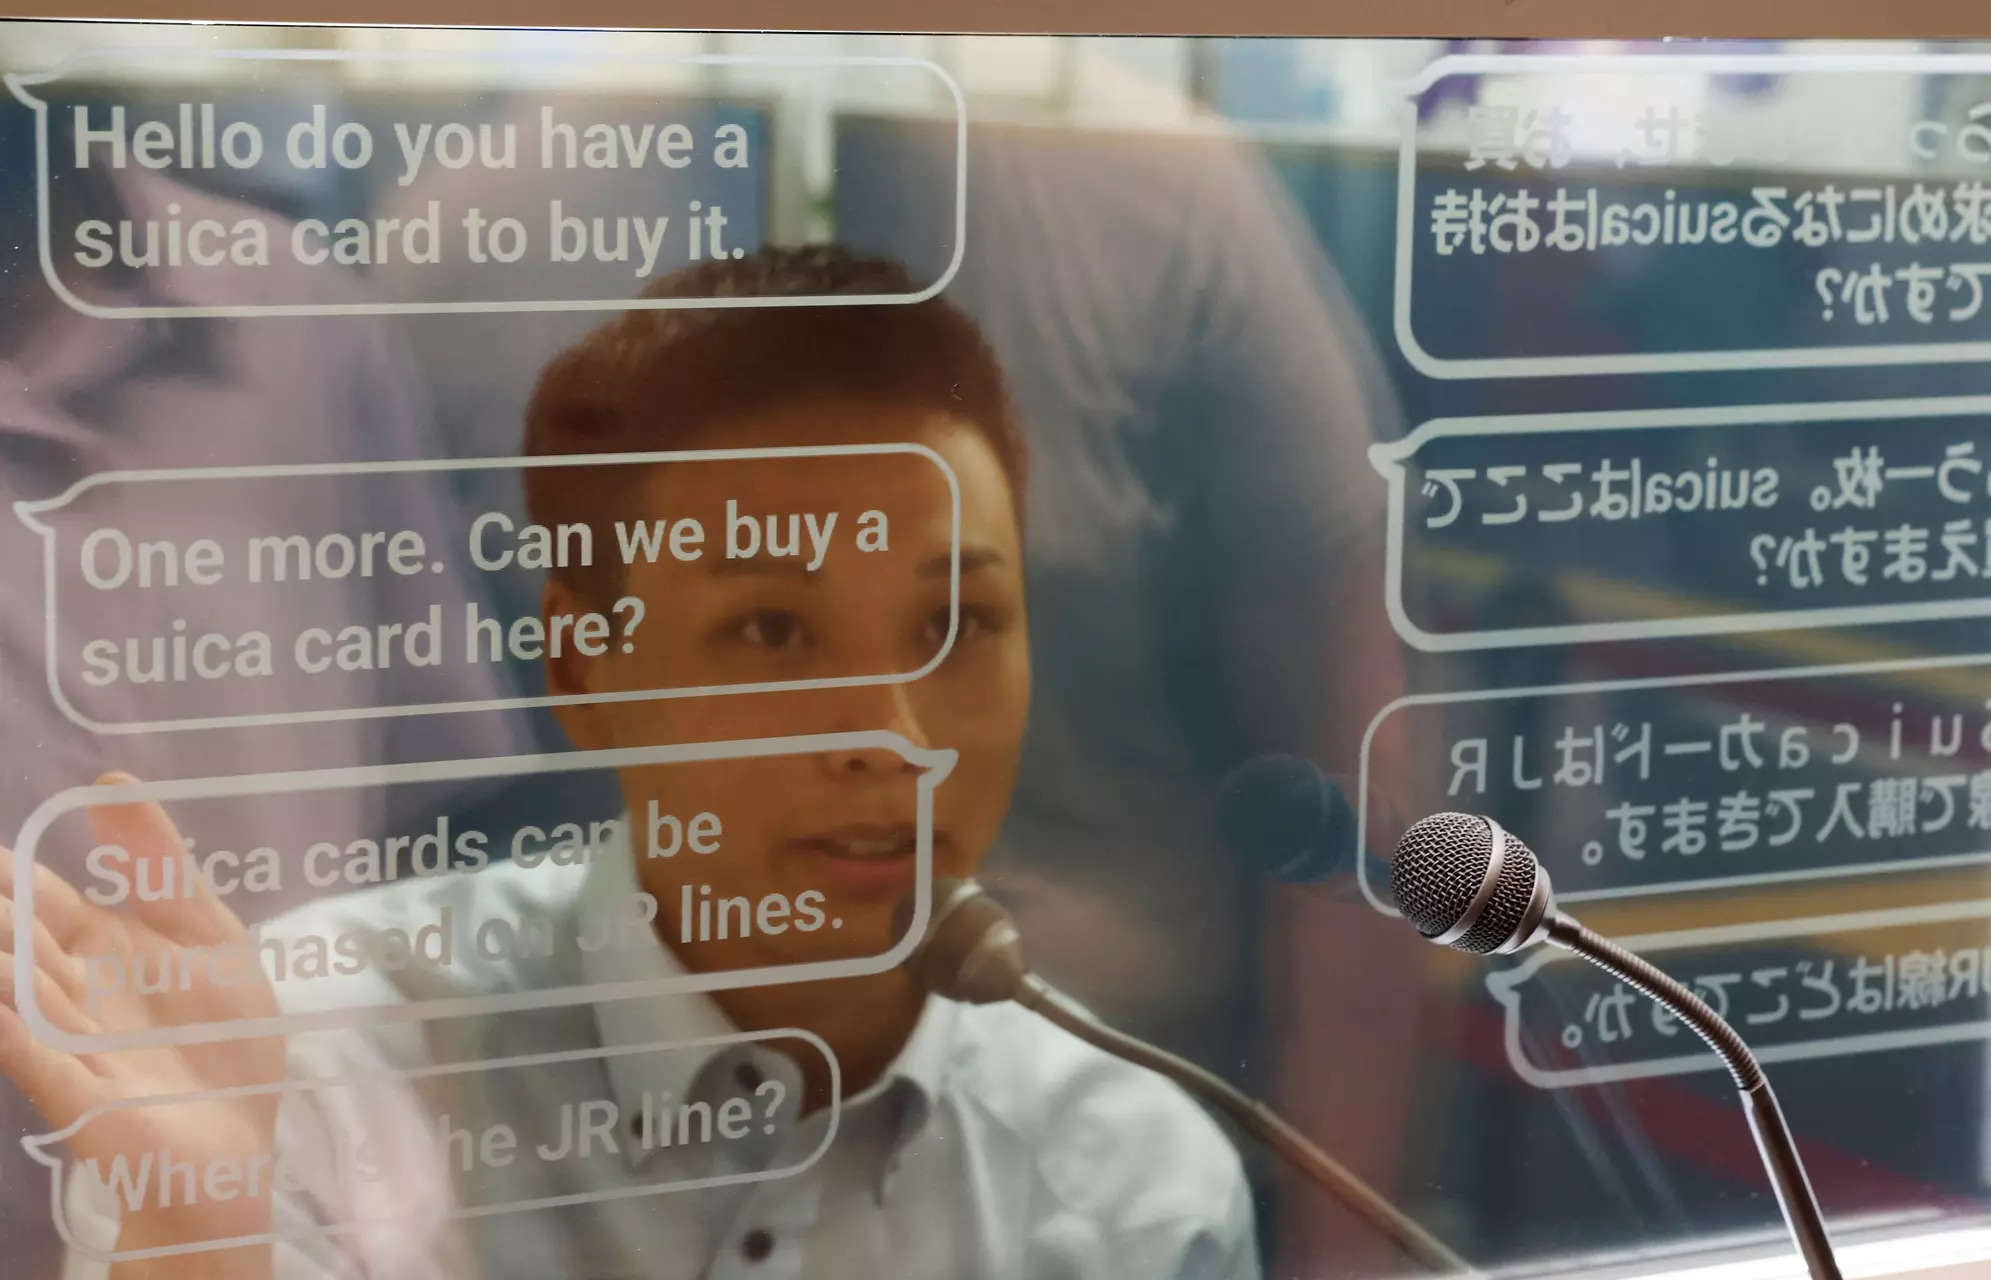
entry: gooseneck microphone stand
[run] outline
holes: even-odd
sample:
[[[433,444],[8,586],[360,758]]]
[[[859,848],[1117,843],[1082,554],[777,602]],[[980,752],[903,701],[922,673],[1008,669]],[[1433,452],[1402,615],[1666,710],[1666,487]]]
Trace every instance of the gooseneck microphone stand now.
[[[1645,960],[1602,937],[1565,914],[1552,911],[1546,923],[1546,941],[1586,959],[1674,1013],[1720,1057],[1733,1079],[1788,1229],[1814,1280],[1842,1280],[1820,1211],[1779,1104],[1758,1061],[1737,1032],[1692,991]]]
[[[1486,815],[1449,812],[1431,814],[1405,830],[1391,864],[1390,887],[1401,915],[1427,942],[1478,955],[1506,955],[1545,942],[1581,956],[1676,1015],[1722,1060],[1737,1087],[1761,1159],[1791,1237],[1813,1280],[1842,1280],[1828,1234],[1790,1131],[1762,1068],[1739,1034],[1689,989],[1634,953],[1600,936],[1555,908],[1550,877],[1533,851]]]
[[[1020,935],[1006,910],[973,880],[937,879],[933,885],[934,904],[924,934],[905,964],[909,972],[928,991],[970,1004],[1016,1003],[1103,1052],[1152,1070],[1232,1119],[1287,1160],[1423,1266],[1443,1274],[1478,1277],[1478,1272],[1267,1106],[1196,1064],[1102,1024],[1030,971],[1022,952]],[[917,912],[917,898],[910,895],[899,904],[894,931],[905,936]]]

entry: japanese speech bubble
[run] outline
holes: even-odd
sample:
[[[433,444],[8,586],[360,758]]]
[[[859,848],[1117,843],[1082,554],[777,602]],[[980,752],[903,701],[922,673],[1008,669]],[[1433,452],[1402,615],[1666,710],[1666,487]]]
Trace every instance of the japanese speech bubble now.
[[[7,75],[8,88],[36,114],[39,257],[45,281],[75,311],[107,318],[216,317],[878,305],[913,303],[940,293],[961,265],[965,232],[965,108],[960,88],[940,66],[918,57],[631,53],[626,33],[590,33],[586,39],[532,52],[138,48],[90,50],[47,72]],[[946,263],[938,276],[892,292],[786,295],[714,283],[642,298],[642,285],[689,265],[737,259],[774,240],[773,175],[804,165],[774,121],[778,111],[866,104],[881,94],[952,115],[955,154],[945,189],[905,195],[951,214],[918,228],[922,243],[895,246],[901,260]],[[308,200],[295,220],[271,211],[332,183],[369,194],[362,216],[337,216]],[[92,197],[91,177],[153,173],[175,182],[165,195],[126,192],[123,208]],[[180,288],[127,302],[105,287],[106,276],[170,272]],[[169,197],[183,188],[224,191],[237,199]]]
[[[606,1000],[852,977],[892,970],[909,955],[925,928],[931,899],[935,791],[955,765],[955,751],[920,748],[894,732],[865,731],[68,788],[45,801],[28,817],[13,851],[18,1009],[35,1037],[74,1053],[262,1037],[314,1029],[562,1007]],[[795,785],[791,760],[862,752],[890,753],[912,767],[902,802],[912,829],[905,876],[916,909],[904,929],[845,930],[845,915],[869,929],[876,906],[865,882],[846,886],[826,869],[802,891],[751,898],[714,893],[699,871],[728,859],[728,825],[744,815],[700,807],[700,780],[762,776],[763,811],[777,815],[806,801],[781,794]],[[180,861],[107,843],[91,848],[76,889],[95,907],[127,914],[203,887],[241,918],[260,896],[307,888],[316,894],[304,907],[249,926],[243,938],[204,944],[165,939],[145,953],[71,954],[80,976],[78,1006],[96,1028],[82,1033],[59,1026],[35,997],[35,863],[54,839],[70,837],[89,809],[159,801],[179,825],[188,848]],[[225,823],[231,798],[348,790],[421,798],[473,779],[545,784],[550,799],[491,825],[454,816],[444,798],[386,806],[351,830],[261,833],[219,849],[201,834]],[[824,957],[659,975],[630,971],[616,959],[669,924],[674,943],[786,936]],[[258,972],[271,983],[278,1010],[274,1015],[162,1025],[118,1025],[116,1012],[136,991],[233,989]],[[663,772],[683,800],[609,818],[582,812],[554,786],[588,773]],[[658,858],[679,884],[670,903],[642,890],[634,873]],[[518,971],[506,989],[489,993],[452,977],[497,963]],[[377,979],[415,972],[432,975],[441,994],[408,999]],[[623,848],[635,866],[597,874],[596,863]],[[412,879],[421,895],[352,892]]]
[[[1560,901],[1573,902],[1910,872],[1991,861],[1991,720],[1983,695],[1988,654],[1424,695],[1401,698],[1378,713],[1363,738],[1361,848],[1370,840],[1369,748],[1385,721],[1426,747],[1433,769],[1405,774],[1407,811],[1481,811],[1524,835],[1552,876]],[[1362,891],[1378,911],[1394,911],[1365,859],[1357,864]]]
[[[1621,940],[1694,990],[1747,1038],[1762,1062],[1793,1061],[1991,1039],[1991,901],[1973,900],[1746,925],[1682,930]],[[1552,948],[1540,948],[1520,963],[1486,975],[1487,988],[1503,1009],[1506,1055],[1518,1076],[1539,1088],[1556,1089],[1720,1069],[1722,1061],[1674,1019],[1607,975]]]
[[[783,1029],[703,1039],[604,1049],[543,1053],[401,1071],[382,1070],[119,1102],[97,1107],[61,1130],[22,1138],[29,1156],[48,1169],[53,1222],[68,1248],[104,1263],[136,1261],[274,1241],[299,1227],[285,1220],[269,1233],[183,1241],[120,1251],[86,1237],[68,1217],[65,1187],[74,1175],[90,1179],[122,1212],[205,1199],[222,1201],[331,1182],[351,1189],[353,1217],[309,1224],[313,1232],[334,1237],[405,1229],[405,1224],[480,1218],[760,1181],[794,1175],[813,1165],[833,1141],[840,1121],[839,1066],[827,1043],[804,1029]],[[807,1151],[734,1173],[693,1174],[666,1160],[644,1160],[647,1179],[557,1195],[520,1198],[513,1172],[521,1166],[582,1164],[613,1159],[621,1166],[626,1153],[678,1153],[757,1139],[799,1114],[800,1100],[776,1077],[759,1078],[751,1087],[729,1070],[713,1076],[719,1097],[682,1098],[645,1090],[625,1114],[603,1085],[604,1068],[651,1066],[647,1060],[677,1056],[705,1057],[754,1048],[820,1058],[830,1089],[821,1138]],[[329,1149],[316,1129],[289,1135],[280,1123],[274,1150],[203,1157],[157,1145],[78,1159],[65,1146],[138,1114],[258,1095],[277,1095],[280,1109],[312,1105],[334,1137]],[[486,1104],[480,1122],[465,1120],[459,1087],[470,1078]],[[155,1133],[170,1123],[159,1117],[146,1124]]]
[[[1654,639],[1991,615],[1990,581],[1991,397],[1958,397],[1434,419],[1396,442],[1371,447],[1370,461],[1389,486],[1386,606],[1398,635],[1421,650],[1460,651],[1546,644]],[[1443,583],[1442,593],[1406,591],[1408,580]]]
[[[943,457],[918,443],[886,443],[367,463],[96,472],[51,499],[16,503],[16,515],[43,540],[46,679],[51,698],[71,721],[98,733],[125,734],[910,682],[944,662],[959,630],[959,482]],[[540,663],[563,654],[633,653],[674,625],[674,598],[646,598],[634,574],[683,575],[742,565],[778,565],[815,575],[847,564],[882,569],[917,554],[892,520],[948,519],[949,630],[934,654],[910,668],[548,694],[515,692],[545,685]],[[450,496],[451,480],[505,472],[546,484],[635,487],[659,467],[698,469],[686,510],[654,511],[638,499],[621,515],[539,526],[513,509],[469,510]],[[617,574],[623,588],[613,601],[541,617],[540,586],[555,571]],[[754,500],[757,484],[807,508]]]
[[[1394,326],[1399,349],[1418,371],[1435,378],[1517,377],[1981,361],[1991,354],[1991,100],[1971,88],[1991,67],[1984,55],[1679,53],[1640,55],[1474,55],[1438,58],[1408,85],[1399,155]],[[1957,105],[1916,111],[1910,119],[1863,109],[1766,121],[1759,105],[1765,80],[1795,101],[1865,103],[1896,97]],[[1510,322],[1514,297],[1526,297],[1530,323]],[[1464,97],[1463,117],[1436,104]]]

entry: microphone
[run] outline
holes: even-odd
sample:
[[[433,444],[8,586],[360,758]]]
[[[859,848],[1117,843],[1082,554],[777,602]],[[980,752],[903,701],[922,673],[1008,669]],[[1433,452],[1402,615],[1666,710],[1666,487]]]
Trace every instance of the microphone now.
[[[1421,1264],[1438,1273],[1478,1274],[1446,1246],[1406,1216],[1262,1102],[1252,1099],[1219,1077],[1186,1060],[1098,1022],[1032,972],[1024,959],[1020,934],[1007,911],[974,880],[941,878],[933,884],[934,905],[926,933],[904,966],[929,992],[967,1003],[985,1004],[1014,1001],[1097,1048],[1159,1073],[1228,1116],[1288,1160]],[[910,895],[897,907],[895,927],[901,937],[909,926],[915,905]]]
[[[1672,1012],[1719,1056],[1731,1074],[1789,1232],[1814,1280],[1840,1280],[1840,1272],[1813,1191],[1780,1107],[1757,1060],[1741,1037],[1699,997],[1650,963],[1593,932],[1555,908],[1549,876],[1531,849],[1486,816],[1440,812],[1413,823],[1399,842],[1390,872],[1391,891],[1403,916],[1426,940],[1477,955],[1507,954],[1544,941],[1585,958]]]
[[[1341,787],[1311,761],[1295,755],[1269,754],[1250,758],[1227,774],[1217,789],[1215,823],[1218,834],[1235,854],[1262,871],[1286,883],[1317,883],[1349,868],[1358,851],[1355,813]]]

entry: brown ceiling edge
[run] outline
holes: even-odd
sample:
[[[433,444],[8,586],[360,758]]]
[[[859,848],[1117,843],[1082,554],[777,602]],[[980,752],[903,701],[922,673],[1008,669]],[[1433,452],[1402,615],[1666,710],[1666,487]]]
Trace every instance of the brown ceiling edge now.
[[[1991,3],[1981,0],[1584,0],[1364,0],[1352,3],[1329,0],[686,0],[669,4],[615,0],[435,0],[348,0],[336,5],[308,0],[27,0],[31,5],[0,16],[321,23],[660,28],[1071,33],[1614,38],[1991,38]]]

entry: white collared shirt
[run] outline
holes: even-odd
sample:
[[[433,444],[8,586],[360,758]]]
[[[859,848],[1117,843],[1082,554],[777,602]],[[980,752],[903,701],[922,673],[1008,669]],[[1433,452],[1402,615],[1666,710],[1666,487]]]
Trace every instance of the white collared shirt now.
[[[709,995],[685,993],[483,1016],[295,1034],[287,1043],[292,1081],[372,1077],[363,1085],[287,1094],[277,1146],[307,1189],[277,1197],[279,1278],[602,1280],[858,1280],[882,1276],[1035,1280],[1240,1280],[1258,1275],[1250,1202],[1236,1151],[1194,1103],[1159,1076],[1104,1055],[1015,1005],[972,1006],[932,997],[906,1046],[878,1081],[837,1108],[797,1117],[802,1077],[793,1059],[764,1041],[743,1041]],[[284,918],[284,933],[414,924],[450,905],[458,923],[501,917],[563,936],[635,888],[627,848],[602,849],[586,867],[495,867],[331,899]],[[648,928],[633,946],[494,961],[458,954],[451,964],[277,987],[287,1011],[670,978],[684,970]],[[718,1109],[735,1097],[770,1101],[777,1081],[781,1105],[733,1141],[662,1145],[645,1128],[683,1102]],[[117,1204],[93,1178],[72,1177],[66,1201],[74,1238],[101,1252],[114,1246]],[[565,1152],[562,1108],[586,1102],[615,1119],[613,1152],[598,1136],[586,1158],[535,1159],[539,1142]],[[517,1136],[491,1165],[470,1150],[497,1123]],[[65,1277],[102,1277],[105,1268],[72,1250]],[[379,1072],[430,1072],[414,1088]],[[435,1116],[466,1137],[445,1149]],[[324,1225],[367,1224],[328,1235]]]

